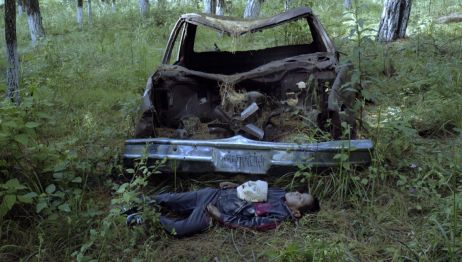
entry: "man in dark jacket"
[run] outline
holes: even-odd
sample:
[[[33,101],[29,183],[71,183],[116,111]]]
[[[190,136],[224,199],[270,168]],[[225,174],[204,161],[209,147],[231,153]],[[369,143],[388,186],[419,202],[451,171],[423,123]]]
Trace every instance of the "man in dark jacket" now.
[[[154,198],[156,204],[173,212],[188,215],[183,219],[175,219],[164,216],[160,216],[160,221],[166,231],[179,237],[190,235],[207,230],[210,226],[213,218],[221,224],[233,228],[240,227],[253,229],[262,231],[275,228],[281,222],[285,220],[294,220],[300,217],[303,213],[312,212],[319,210],[319,202],[309,194],[296,192],[285,192],[283,189],[273,188],[268,189],[267,201],[254,203],[243,200],[238,197],[236,191],[237,184],[226,182],[220,183],[220,189],[207,188],[192,192],[178,193],[169,193],[156,195]]]

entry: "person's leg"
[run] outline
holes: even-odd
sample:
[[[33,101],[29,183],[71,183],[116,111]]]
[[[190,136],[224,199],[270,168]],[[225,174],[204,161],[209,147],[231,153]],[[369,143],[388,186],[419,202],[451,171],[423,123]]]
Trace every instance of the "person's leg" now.
[[[201,205],[201,206],[196,207],[186,219],[178,220],[171,219],[164,216],[160,216],[160,221],[163,226],[167,232],[178,237],[188,236],[193,234],[202,232],[209,228],[210,223],[211,219],[207,213],[206,206]]]
[[[177,212],[191,212],[194,208],[211,199],[216,195],[219,190],[220,189],[207,188],[196,191],[180,193],[168,193],[156,195],[154,198],[156,204],[163,206],[172,211]]]

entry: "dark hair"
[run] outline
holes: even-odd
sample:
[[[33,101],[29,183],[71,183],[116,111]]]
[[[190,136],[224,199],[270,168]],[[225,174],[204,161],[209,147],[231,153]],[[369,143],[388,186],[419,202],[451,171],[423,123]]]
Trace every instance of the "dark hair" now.
[[[320,209],[320,204],[318,199],[314,197],[313,202],[311,205],[306,205],[299,208],[298,210],[302,216],[305,214],[310,213],[314,213],[319,211]]]

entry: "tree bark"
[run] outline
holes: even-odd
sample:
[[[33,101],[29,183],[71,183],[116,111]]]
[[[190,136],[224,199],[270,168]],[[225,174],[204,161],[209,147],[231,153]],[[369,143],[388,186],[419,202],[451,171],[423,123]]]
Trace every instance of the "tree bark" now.
[[[351,0],[344,0],[344,8],[347,9],[351,9],[352,5],[352,4]]]
[[[16,6],[15,0],[5,0],[4,8],[5,10],[5,35],[7,58],[8,62],[7,75],[7,88],[6,97],[14,101],[18,106],[20,102],[19,89],[19,62],[17,50],[16,23]]]
[[[88,20],[89,24],[93,24],[93,20],[92,9],[91,0],[87,0],[87,10]]]
[[[205,0],[203,1],[204,7],[203,12],[207,14],[215,14],[215,12],[216,0]]]
[[[390,42],[400,38],[405,38],[406,30],[411,10],[412,0],[386,0],[384,3],[384,7],[381,19],[377,36],[377,40],[383,42]]]
[[[18,16],[22,16],[23,12],[24,12],[23,1],[24,0],[18,0]]]
[[[148,0],[139,0],[139,4],[140,14],[142,18],[146,18],[147,17],[149,13],[150,5]]]
[[[83,27],[83,0],[77,0],[77,11],[76,16],[77,22],[79,29],[82,29]]]
[[[292,0],[284,0],[284,10],[286,11],[290,9],[291,8]]]
[[[260,14],[261,6],[261,2],[262,4],[263,0],[247,0],[247,2],[244,13],[244,18],[247,19],[253,19],[258,18],[258,17]]]
[[[223,16],[225,12],[225,0],[217,0],[216,9],[216,10],[215,14],[219,16]]]
[[[45,31],[43,27],[39,4],[38,0],[24,0],[24,5],[27,13],[28,19],[28,23],[31,39],[33,44],[35,44],[38,39],[45,36]]]

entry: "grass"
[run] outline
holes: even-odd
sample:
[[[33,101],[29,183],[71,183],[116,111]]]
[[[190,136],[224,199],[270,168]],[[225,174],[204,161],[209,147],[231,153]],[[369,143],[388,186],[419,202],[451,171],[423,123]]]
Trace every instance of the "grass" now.
[[[17,193],[38,192],[33,204],[18,203],[0,222],[0,261],[25,260],[127,260],[208,261],[217,259],[221,261],[250,260],[272,261],[391,260],[457,261],[462,254],[462,228],[459,222],[462,214],[462,171],[461,108],[462,81],[460,72],[462,52],[461,24],[437,25],[432,23],[432,18],[454,11],[460,11],[460,0],[415,1],[408,30],[408,38],[387,45],[368,41],[375,33],[364,29],[377,27],[381,9],[380,2],[363,0],[357,2],[357,16],[354,21],[343,15],[342,4],[325,1],[293,1],[295,5],[311,3],[314,10],[342,52],[350,54],[344,57],[357,62],[358,39],[349,32],[362,19],[361,53],[363,96],[367,98],[365,110],[365,129],[360,133],[375,140],[374,163],[367,170],[355,170],[348,167],[319,174],[307,169],[280,177],[268,178],[270,184],[288,188],[305,187],[321,198],[322,209],[320,213],[302,218],[296,226],[286,223],[274,231],[264,233],[215,227],[206,233],[179,240],[165,235],[157,226],[155,218],[144,227],[126,228],[122,218],[111,209],[111,200],[122,200],[137,191],[123,191],[116,193],[121,186],[109,178],[121,174],[120,157],[124,139],[132,135],[138,105],[146,80],[160,60],[170,30],[180,14],[197,10],[195,5],[187,4],[165,9],[151,8],[151,18],[141,21],[135,4],[121,2],[116,13],[103,3],[94,3],[94,23],[79,31],[74,20],[74,3],[41,2],[47,38],[34,47],[29,43],[26,17],[18,17],[18,39],[21,62],[21,90],[25,103],[17,109],[6,103],[0,104],[0,183],[17,176],[27,188]],[[217,185],[219,181],[231,179],[226,176],[210,175],[195,177],[180,175],[172,176],[154,174],[148,185],[137,189],[150,193],[175,190],[182,191]],[[264,1],[262,15],[275,14],[283,9],[279,2]],[[236,3],[230,9],[232,14],[239,14],[243,9],[242,2]],[[2,52],[0,71],[6,71],[6,60]],[[3,73],[0,77],[0,92],[6,89]],[[248,177],[236,176],[233,181],[244,182]],[[35,212],[40,203],[47,204],[41,212]]]

